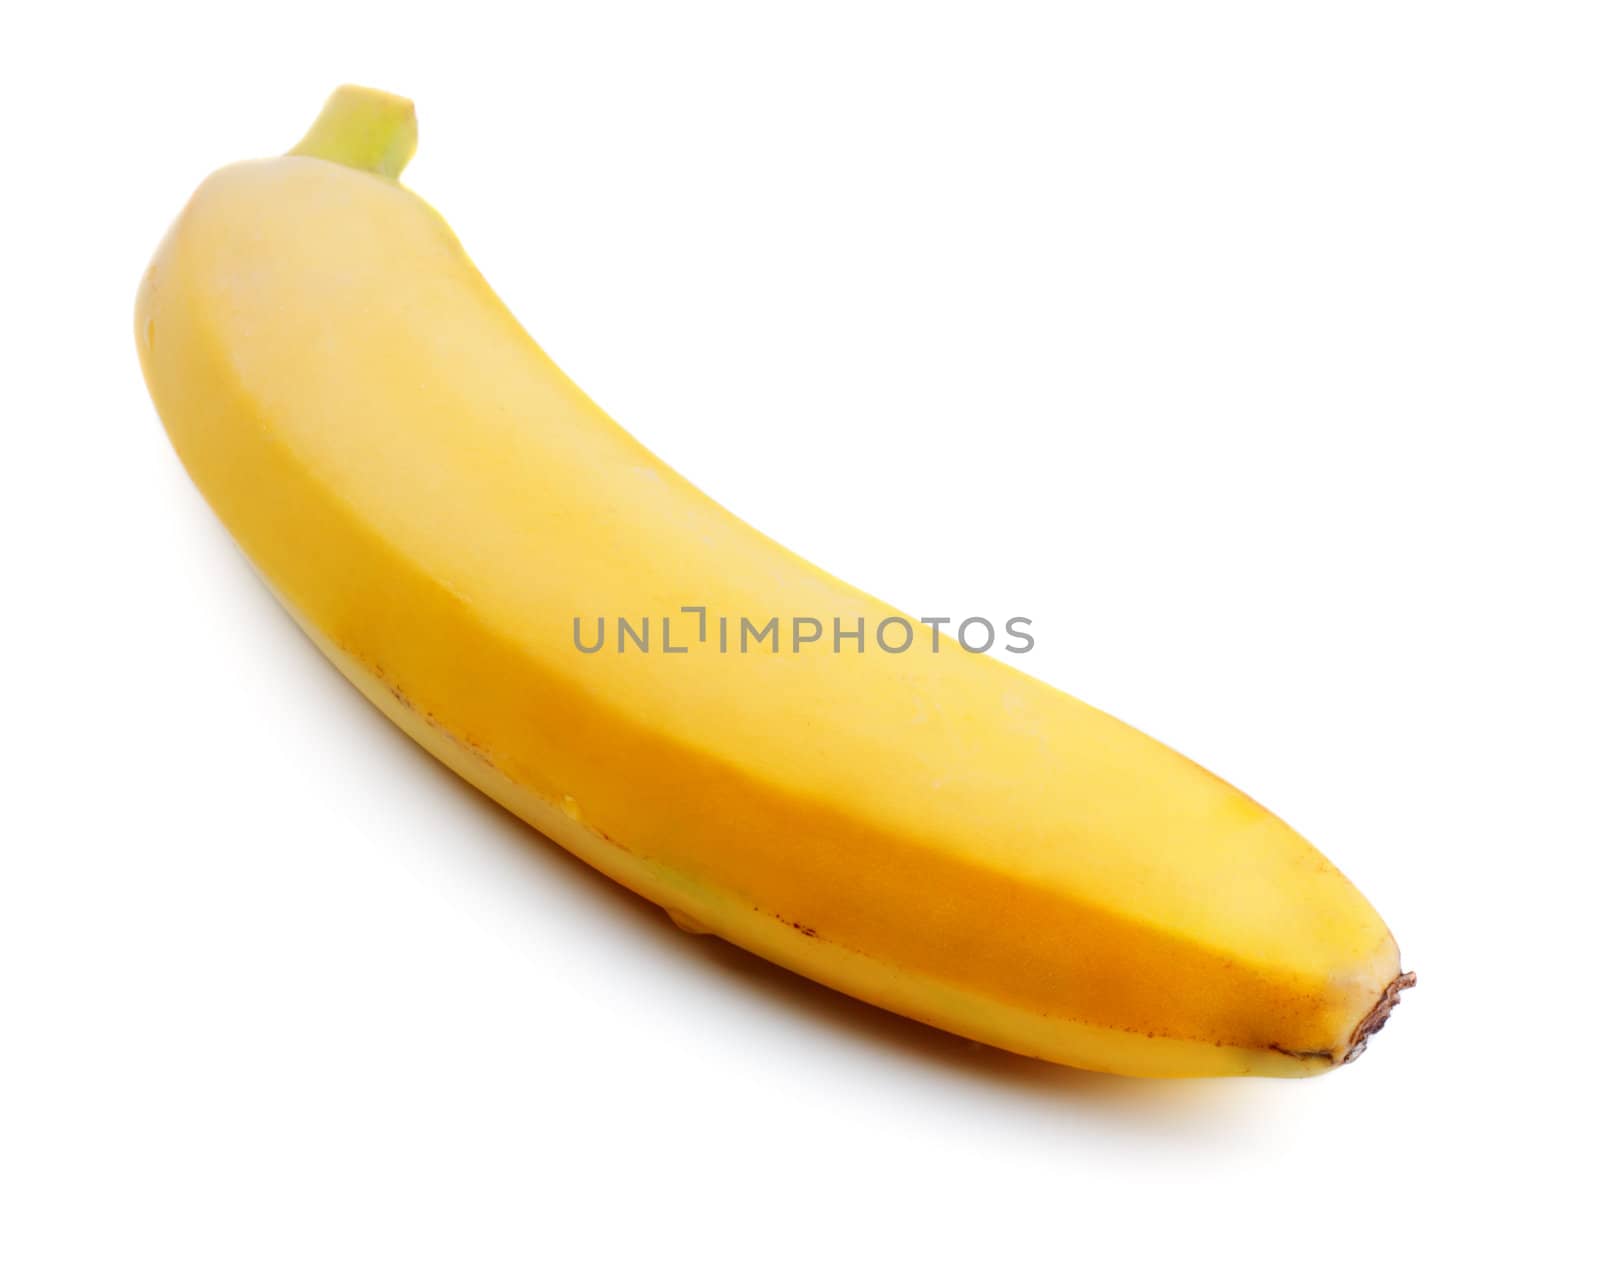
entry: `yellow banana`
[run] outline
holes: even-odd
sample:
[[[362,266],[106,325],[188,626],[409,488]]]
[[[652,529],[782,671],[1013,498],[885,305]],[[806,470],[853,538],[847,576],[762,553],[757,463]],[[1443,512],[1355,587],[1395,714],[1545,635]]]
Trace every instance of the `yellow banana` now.
[[[443,763],[574,853],[674,916],[838,990],[970,1038],[1063,1064],[1134,1075],[1310,1075],[1353,1058],[1408,984],[1391,934],[1366,900],[1322,855],[1263,807],[1156,741],[1006,665],[946,640],[789,553],[708,499],[605,416],[547,357],[496,298],[439,215],[396,181],[416,142],[410,102],[346,87],[289,156],[228,166],[203,182],[159,248],[137,296],[136,336],[147,383],[175,447],[200,490],[306,633],[371,701]],[[783,641],[748,638],[775,616]],[[607,615],[615,638],[590,652]],[[721,650],[724,616],[736,642]]]

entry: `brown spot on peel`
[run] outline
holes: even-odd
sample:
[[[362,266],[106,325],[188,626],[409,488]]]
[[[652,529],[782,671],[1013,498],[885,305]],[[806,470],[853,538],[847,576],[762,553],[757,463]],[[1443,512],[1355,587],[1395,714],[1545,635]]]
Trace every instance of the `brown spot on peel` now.
[[[1310,1051],[1291,1050],[1275,1043],[1269,1045],[1269,1049],[1277,1053],[1299,1060],[1311,1060],[1332,1061],[1334,1057],[1332,1052],[1324,1050]]]

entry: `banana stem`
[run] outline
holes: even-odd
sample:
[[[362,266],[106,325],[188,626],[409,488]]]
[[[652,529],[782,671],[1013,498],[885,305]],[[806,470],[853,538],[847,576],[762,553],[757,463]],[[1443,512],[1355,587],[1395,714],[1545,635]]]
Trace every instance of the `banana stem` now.
[[[335,90],[302,140],[289,153],[328,160],[390,179],[397,179],[415,152],[417,142],[417,127],[414,106],[410,100],[373,89],[348,85]]]

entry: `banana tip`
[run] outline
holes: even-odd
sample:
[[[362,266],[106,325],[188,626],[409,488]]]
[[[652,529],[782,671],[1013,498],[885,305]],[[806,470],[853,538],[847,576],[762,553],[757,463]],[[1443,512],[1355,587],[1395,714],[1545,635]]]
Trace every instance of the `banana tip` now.
[[[1352,1033],[1348,1049],[1337,1063],[1347,1064],[1355,1060],[1363,1053],[1370,1038],[1384,1026],[1393,1010],[1399,1003],[1401,993],[1417,984],[1415,972],[1407,972],[1397,976],[1386,988],[1378,1000]]]

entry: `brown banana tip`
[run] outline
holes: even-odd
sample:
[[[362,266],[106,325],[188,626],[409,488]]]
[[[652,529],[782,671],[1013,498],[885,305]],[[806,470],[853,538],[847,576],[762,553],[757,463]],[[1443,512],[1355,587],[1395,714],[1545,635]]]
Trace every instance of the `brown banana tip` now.
[[[1399,1004],[1401,992],[1416,985],[1415,972],[1407,972],[1399,975],[1388,985],[1376,1003],[1358,1025],[1351,1036],[1348,1051],[1338,1060],[1338,1064],[1347,1064],[1359,1057],[1365,1049],[1369,1039],[1384,1026],[1394,1008]]]

